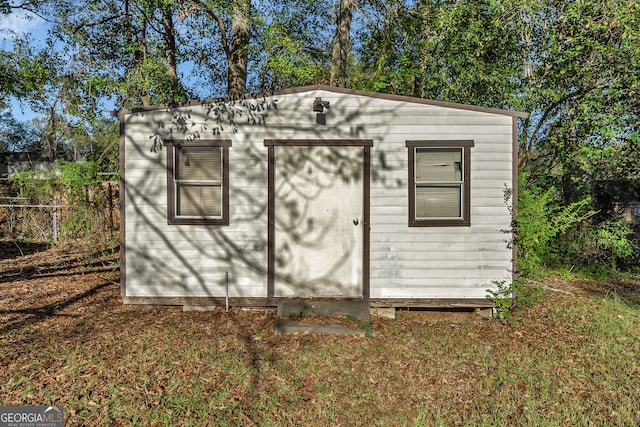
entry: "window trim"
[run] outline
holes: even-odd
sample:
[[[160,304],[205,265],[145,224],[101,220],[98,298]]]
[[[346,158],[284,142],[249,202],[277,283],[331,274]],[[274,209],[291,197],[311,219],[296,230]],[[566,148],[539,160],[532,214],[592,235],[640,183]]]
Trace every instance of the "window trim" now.
[[[167,149],[167,159],[166,163],[167,171],[167,223],[170,225],[218,225],[229,226],[229,147],[231,147],[231,140],[165,140],[164,143]],[[174,179],[175,163],[175,150],[180,147],[218,147],[221,149],[222,161],[222,210],[222,217],[197,218],[191,217],[183,217],[176,215],[176,183]]]
[[[405,142],[408,149],[408,192],[409,196],[408,227],[433,227],[456,226],[470,226],[470,215],[471,161],[470,148],[474,146],[474,140],[411,140]],[[458,148],[462,149],[462,159],[463,165],[462,169],[461,218],[450,218],[418,219],[415,214],[416,204],[415,160],[416,148]]]

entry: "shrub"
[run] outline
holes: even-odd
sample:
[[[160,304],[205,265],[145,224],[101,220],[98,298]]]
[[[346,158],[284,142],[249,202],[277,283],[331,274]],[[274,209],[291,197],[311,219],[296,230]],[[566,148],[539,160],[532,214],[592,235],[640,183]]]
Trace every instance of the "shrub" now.
[[[632,240],[633,231],[629,223],[622,218],[615,218],[599,224],[586,222],[576,229],[568,238],[571,243],[567,245],[567,258],[572,259],[574,263],[596,269],[601,268],[616,269],[629,263],[637,252],[637,244]]]
[[[111,238],[112,224],[108,223],[109,215],[107,192],[98,174],[99,166],[93,162],[75,163],[55,162],[51,171],[24,171],[12,176],[13,187],[17,189],[18,196],[28,201],[23,205],[41,205],[46,207],[38,208],[19,208],[18,216],[19,230],[13,230],[13,234],[19,233],[20,237],[35,240],[51,239],[51,228],[44,225],[52,223],[52,209],[45,206],[62,205],[57,211],[57,229],[61,238],[97,238],[103,231],[108,230]]]
[[[553,187],[544,190],[534,186],[526,185],[526,176],[521,175],[518,198],[518,208],[512,224],[513,233],[518,252],[518,274],[526,276],[534,276],[538,275],[542,267],[551,264],[558,264],[563,255],[558,244],[558,237],[592,216],[595,212],[590,208],[591,198],[587,197],[581,200],[565,206],[561,206],[559,192]]]

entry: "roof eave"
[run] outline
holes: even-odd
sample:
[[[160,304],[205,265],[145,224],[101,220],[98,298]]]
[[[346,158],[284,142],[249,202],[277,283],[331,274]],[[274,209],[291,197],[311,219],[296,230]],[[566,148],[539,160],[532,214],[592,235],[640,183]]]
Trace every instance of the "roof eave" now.
[[[285,89],[272,92],[250,93],[240,96],[231,96],[219,98],[210,98],[145,107],[130,109],[123,109],[116,111],[114,115],[118,117],[122,120],[125,115],[139,112],[143,112],[202,105],[214,103],[235,101],[247,99],[256,99],[281,95],[301,93],[321,90],[336,93],[397,101],[436,106],[455,109],[497,114],[521,118],[528,118],[528,113],[511,110],[485,107],[442,101],[399,95],[356,90],[325,85],[312,85]]]

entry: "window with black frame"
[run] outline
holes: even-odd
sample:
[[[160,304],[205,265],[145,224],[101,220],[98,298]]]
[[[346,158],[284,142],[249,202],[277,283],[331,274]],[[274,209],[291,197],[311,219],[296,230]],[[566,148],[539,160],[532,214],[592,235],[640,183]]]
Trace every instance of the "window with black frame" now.
[[[173,224],[197,224],[228,225],[229,221],[228,214],[229,175],[228,156],[230,141],[180,141],[169,143],[167,152],[168,186],[168,223]]]
[[[409,226],[470,226],[470,149],[473,145],[473,141],[407,141],[409,153]]]

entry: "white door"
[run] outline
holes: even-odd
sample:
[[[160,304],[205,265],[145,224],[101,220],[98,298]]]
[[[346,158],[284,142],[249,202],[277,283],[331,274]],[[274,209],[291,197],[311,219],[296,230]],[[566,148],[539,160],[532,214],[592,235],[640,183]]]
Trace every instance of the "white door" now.
[[[274,236],[274,297],[360,297],[363,292],[363,146],[292,146],[282,145],[275,147],[274,208],[275,229]]]

